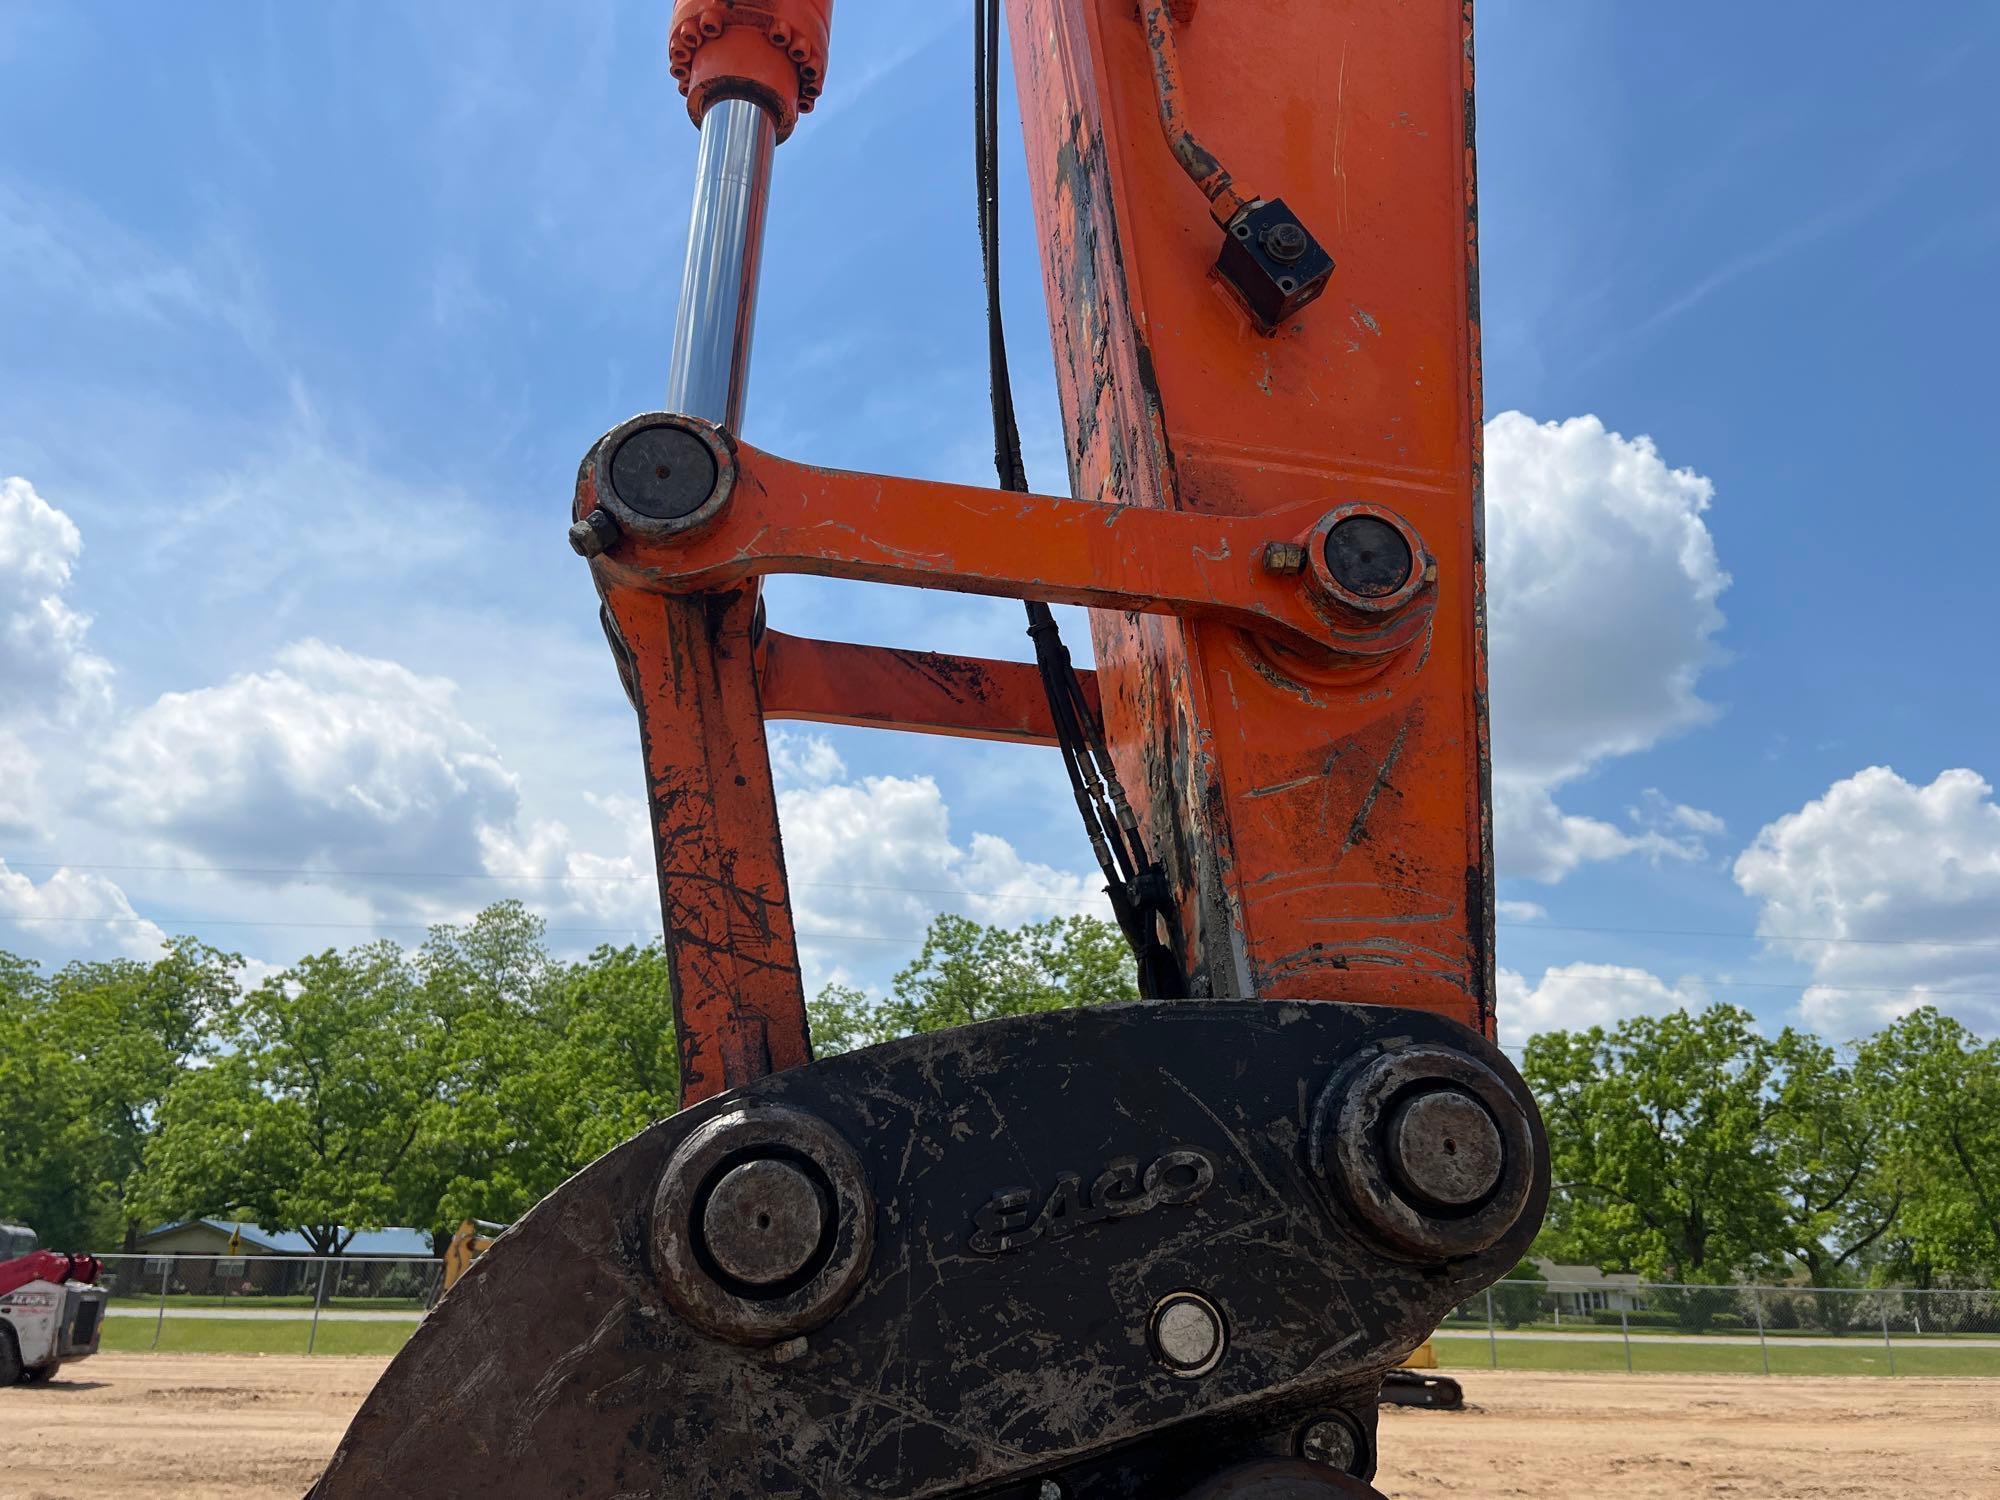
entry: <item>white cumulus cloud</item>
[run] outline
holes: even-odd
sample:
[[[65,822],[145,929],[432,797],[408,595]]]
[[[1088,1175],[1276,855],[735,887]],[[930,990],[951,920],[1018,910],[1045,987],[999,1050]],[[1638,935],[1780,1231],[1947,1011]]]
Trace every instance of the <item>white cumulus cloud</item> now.
[[[1502,1046],[1519,1046],[1536,1033],[1552,1030],[1578,1030],[1596,1026],[1611,1027],[1636,1016],[1665,1014],[1684,1009],[1704,1008],[1709,998],[1696,983],[1685,980],[1671,984],[1643,969],[1610,964],[1580,962],[1546,969],[1539,981],[1531,985],[1523,975],[1503,968],[1498,975],[1498,1013]]]
[[[38,758],[25,742],[15,734],[0,728],[0,837],[16,838],[37,830],[42,824],[42,791]]]
[[[852,776],[830,744],[818,737],[781,732],[773,736],[773,760],[782,768],[778,807],[809,989],[825,982],[837,967],[867,974],[886,957],[899,965],[913,955],[924,927],[938,910],[958,910],[987,923],[1010,925],[1081,912],[1110,917],[1100,879],[1025,859],[1004,837],[981,831],[954,838],[948,807],[936,782],[928,776]]]
[[[1724,623],[1717,601],[1729,582],[1703,518],[1713,496],[1712,482],[1689,469],[1670,468],[1649,438],[1626,439],[1591,415],[1541,424],[1518,412],[1506,412],[1486,425],[1486,470],[1496,838],[1500,874],[1553,882],[1581,864],[1635,853],[1698,858],[1712,815],[1686,807],[1675,828],[1627,827],[1563,811],[1554,794],[1610,758],[1635,753],[1711,718],[1715,709],[1698,694],[1699,676],[1718,654],[1713,639]]]
[[[166,937],[156,924],[140,918],[120,887],[97,873],[64,868],[57,870],[39,883],[0,860],[0,922],[9,930],[4,946],[33,948],[58,959],[112,953],[151,957]]]
[[[650,941],[659,931],[660,905],[645,802],[640,797],[621,794],[584,793],[583,801],[591,817],[582,833],[559,819],[535,819],[522,826],[493,824],[480,827],[483,869],[495,882],[485,895],[515,894],[548,915],[552,923],[632,928],[632,939]],[[610,941],[626,940],[608,930],[590,935]]]
[[[1922,786],[1878,765],[1836,782],[1824,794],[1765,826],[1734,864],[1737,885],[1761,903],[1758,931],[1769,946],[1808,965],[1815,983],[1800,1000],[1799,1018],[1815,1028],[1840,1037],[1867,1032],[1921,1004],[1935,1004],[1988,1034],[2000,1030],[2000,812],[1990,783],[1970,769],[1947,769]]]
[[[12,476],[0,481],[0,719],[18,722],[65,715],[102,706],[109,700],[110,664],[87,648],[86,639],[90,620],[65,599],[83,540],[71,517],[45,500],[27,480]]]
[[[281,650],[270,670],[238,674],[213,687],[164,694],[113,732],[89,775],[105,819],[220,864],[302,868],[458,872],[480,868],[483,827],[511,823],[518,807],[518,787],[491,744],[459,714],[451,682],[309,639]]]
[[[787,871],[808,993],[833,980],[875,988],[915,953],[931,916],[942,910],[962,911],[984,922],[1009,925],[1083,911],[1109,917],[1100,879],[1027,860],[1005,838],[983,830],[955,837],[942,790],[930,776],[853,776],[832,742],[820,735],[773,729],[768,736]],[[554,820],[483,828],[484,867],[496,877],[523,875],[545,882],[532,888],[554,921],[590,920],[658,930],[658,902],[645,804],[637,797],[593,795],[587,799],[594,815],[587,830]]]
[[[961,911],[979,920],[1008,926],[1079,911],[1109,917],[1100,879],[1025,859],[1005,837],[980,830],[956,837],[942,790],[930,776],[854,776],[825,736],[773,728],[769,741],[788,879],[808,994],[833,981],[877,989],[918,950],[925,927],[939,910]],[[637,796],[591,795],[586,799],[593,815],[585,828],[553,819],[482,827],[483,868],[495,877],[494,893],[507,892],[509,875],[536,882],[519,891],[556,923],[627,924],[648,935],[658,931],[659,909],[645,803]]]

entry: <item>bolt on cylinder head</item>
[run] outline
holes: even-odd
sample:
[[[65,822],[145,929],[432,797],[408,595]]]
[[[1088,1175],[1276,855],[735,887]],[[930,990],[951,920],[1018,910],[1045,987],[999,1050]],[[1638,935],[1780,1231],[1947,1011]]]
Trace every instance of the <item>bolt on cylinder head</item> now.
[[[1357,514],[1346,517],[1332,527],[1324,542],[1330,573],[1341,586],[1365,599],[1380,599],[1394,594],[1408,582],[1414,566],[1414,556],[1408,539],[1398,527],[1376,515]]]
[[[683,427],[663,425],[643,426],[624,438],[612,453],[609,469],[610,484],[618,501],[630,509],[655,520],[678,520],[691,515],[711,498],[718,475],[716,462],[706,443]]]
[[[606,513],[622,533],[653,541],[668,540],[703,526],[726,506],[735,480],[733,449],[727,436],[699,419],[667,413],[644,413],[619,424],[594,443],[578,475],[578,500]]]

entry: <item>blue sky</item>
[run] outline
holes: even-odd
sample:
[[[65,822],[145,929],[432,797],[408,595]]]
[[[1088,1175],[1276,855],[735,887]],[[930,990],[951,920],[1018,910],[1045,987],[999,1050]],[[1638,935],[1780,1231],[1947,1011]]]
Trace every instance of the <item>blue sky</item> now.
[[[162,931],[192,931],[267,964],[522,895],[570,949],[653,931],[635,733],[598,633],[588,579],[560,535],[575,461],[599,431],[661,400],[695,139],[664,66],[665,1],[569,7],[12,3],[0,14],[0,944],[43,959],[147,949]],[[2000,533],[1990,455],[2000,198],[1990,151],[2000,12],[1973,2],[1926,6],[1922,27],[1885,27],[1879,7],[1823,5],[1807,28],[1773,7],[1486,1],[1480,12],[1480,139],[1504,911],[1501,950],[1510,1035],[1717,996],[1846,1034],[1926,998],[2000,1030],[2000,844],[1989,580]],[[769,450],[822,463],[977,482],[991,478],[970,167],[967,20],[956,5],[846,1],[836,20],[827,98],[779,153],[746,437]],[[1006,921],[1092,907],[1089,860],[1049,753],[835,730],[780,741],[787,832],[811,977],[882,985],[940,906]],[[1014,605],[790,579],[771,588],[772,621],[795,632],[1024,657]],[[1018,140],[1008,133],[1003,191],[1008,320],[1033,481],[1059,489],[1061,443]]]

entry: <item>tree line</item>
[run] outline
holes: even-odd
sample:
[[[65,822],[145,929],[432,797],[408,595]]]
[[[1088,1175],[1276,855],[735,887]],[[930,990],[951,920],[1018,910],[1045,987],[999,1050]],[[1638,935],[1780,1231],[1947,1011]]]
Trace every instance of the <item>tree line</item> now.
[[[1559,1261],[1600,1266],[1693,1285],[1801,1276],[1811,1285],[1991,1286],[2000,1281],[2000,1042],[1985,1041],[1933,1007],[1916,1008],[1860,1042],[1838,1047],[1793,1027],[1767,1037],[1741,1008],[1718,1003],[1698,1013],[1633,1018],[1614,1028],[1542,1033],[1529,1040],[1522,1068],[1549,1126],[1555,1194],[1537,1249]]]
[[[52,973],[0,952],[0,1219],[28,1223],[52,1246],[129,1251],[143,1232],[167,1222],[209,1217],[301,1232],[317,1254],[341,1254],[357,1230],[406,1225],[429,1231],[438,1250],[463,1217],[510,1221],[591,1160],[678,1107],[679,1077],[666,960],[660,945],[606,946],[574,962],[551,956],[542,922],[516,902],[498,902],[465,924],[437,926],[414,952],[388,940],[318,953],[248,986],[242,958],[188,938],[175,939],[155,961],[72,962]],[[854,990],[830,985],[809,1008],[822,1055],[895,1035],[998,1015],[1137,995],[1121,938],[1109,924],[1081,917],[1000,930],[944,915],[879,1007]]]
[[[518,903],[500,902],[463,924],[437,926],[416,950],[386,941],[324,951],[248,985],[240,957],[183,937],[154,959],[72,963],[52,972],[0,953],[0,1217],[32,1224],[49,1244],[126,1249],[155,1224],[206,1216],[301,1232],[318,1253],[341,1254],[354,1231],[398,1224],[428,1230],[439,1246],[462,1217],[510,1221],[589,1161],[677,1107],[679,1082],[665,956],[658,945],[606,946],[577,961],[552,956],[541,922]],[[1538,1254],[1692,1283],[1796,1274],[1816,1283],[1974,1284],[2000,1276],[2000,1049],[1932,1009],[1914,1011],[1858,1045],[1836,1048],[1801,1030],[1766,1038],[1741,1009],[1718,1007],[1532,1038],[1522,1066],[1549,1123],[1556,1190]],[[1129,950],[1113,925],[1082,915],[1006,929],[943,914],[882,998],[830,984],[808,1006],[820,1054],[996,1017],[1137,997]]]
[[[157,960],[74,963],[46,976],[17,959],[0,960],[0,1213],[32,1224],[48,1244],[128,1249],[140,1233],[163,1222],[210,1216],[301,1232],[318,1254],[341,1254],[354,1231],[400,1224],[430,1230],[439,1244],[461,1217],[514,1218],[584,1163],[676,1106],[678,1074],[664,956],[657,947],[603,947],[581,962],[552,958],[539,919],[508,901],[461,925],[438,926],[415,952],[387,940],[317,953],[246,988],[241,958],[182,937]]]

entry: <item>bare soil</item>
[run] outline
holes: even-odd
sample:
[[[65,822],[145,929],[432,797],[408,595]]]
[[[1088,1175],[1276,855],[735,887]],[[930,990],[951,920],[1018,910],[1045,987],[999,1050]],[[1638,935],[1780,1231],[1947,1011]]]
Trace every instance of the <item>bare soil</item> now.
[[[69,1365],[48,1385],[0,1389],[0,1496],[7,1500],[254,1500],[280,1496],[298,1500],[324,1464],[352,1415],[388,1361],[381,1358],[103,1354]]]
[[[1465,1387],[1468,1409],[1455,1414],[1386,1408],[1382,1413],[1377,1487],[1394,1500],[1431,1500],[1435,1497],[1617,1497],[1626,1500],[1716,1495],[1755,1500],[1848,1500],[1911,1496],[2000,1497],[2000,1380],[1453,1372]]]
[[[1385,1409],[1378,1486],[1394,1500],[1619,1497],[1623,1500],[1726,1496],[1749,1500],[1905,1500],[1913,1494],[2000,1498],[2000,1381],[1475,1373],[1463,1376],[1470,1409],[1457,1414]],[[105,1354],[75,1366],[50,1386],[0,1390],[0,1500],[98,1500],[172,1496],[182,1500],[294,1500],[303,1493],[386,1360],[372,1358]]]

